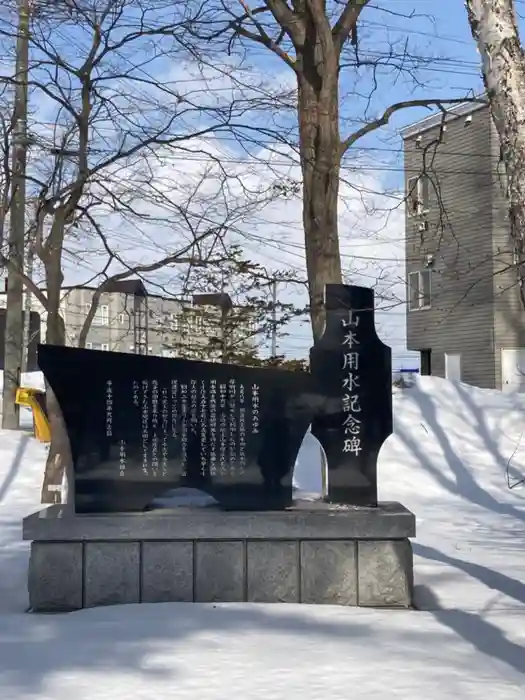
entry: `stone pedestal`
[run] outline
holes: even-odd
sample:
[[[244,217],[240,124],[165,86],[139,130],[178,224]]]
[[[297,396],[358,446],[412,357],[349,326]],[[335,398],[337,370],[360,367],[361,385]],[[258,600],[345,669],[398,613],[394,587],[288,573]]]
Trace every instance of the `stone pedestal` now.
[[[64,611],[110,604],[180,601],[195,602],[280,602],[385,607],[409,607],[412,601],[413,561],[410,537],[415,537],[415,517],[399,503],[382,503],[376,509],[310,504],[279,512],[226,512],[213,509],[180,509],[139,514],[73,515],[61,506],[52,506],[23,519],[23,537],[32,542],[28,584],[31,610],[43,612]]]

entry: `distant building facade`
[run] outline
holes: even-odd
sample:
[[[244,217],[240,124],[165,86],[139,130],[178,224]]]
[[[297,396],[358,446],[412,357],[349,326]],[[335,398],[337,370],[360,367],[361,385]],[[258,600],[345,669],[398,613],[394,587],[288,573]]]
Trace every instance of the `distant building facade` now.
[[[405,243],[407,286],[407,348],[420,353],[421,372],[468,383],[478,387],[517,390],[525,389],[525,313],[520,297],[507,215],[504,169],[500,161],[499,141],[488,106],[483,104],[466,103],[451,110],[444,120],[440,112],[406,128],[403,132],[406,206]]]
[[[232,307],[228,295],[196,295],[187,300],[148,293],[140,280],[126,280],[112,284],[101,296],[84,345],[88,349],[149,355],[220,361],[222,357],[221,318]],[[96,288],[87,286],[63,288],[60,309],[65,325],[66,345],[78,347],[80,334],[91,308]],[[32,294],[31,299],[32,312],[38,313],[41,320],[39,337],[45,342],[47,314],[40,302]],[[243,341],[247,348],[254,347],[256,334],[242,333]],[[0,296],[0,309],[5,307],[5,290]]]

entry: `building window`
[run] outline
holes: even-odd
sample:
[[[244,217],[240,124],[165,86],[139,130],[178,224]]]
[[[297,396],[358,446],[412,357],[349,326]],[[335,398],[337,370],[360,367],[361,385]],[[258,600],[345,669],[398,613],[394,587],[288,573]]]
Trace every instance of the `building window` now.
[[[124,325],[125,321],[125,314],[123,313],[119,313],[118,320],[120,325]]]
[[[417,177],[412,177],[407,180],[407,212],[409,217],[413,217],[428,213],[429,209],[429,195],[430,191],[429,182],[429,178],[424,174]]]
[[[409,274],[409,310],[429,309],[431,305],[431,270],[425,270],[420,272],[413,272]]]
[[[90,342],[86,342],[85,344],[85,348],[88,349],[92,349],[92,343]]]
[[[109,351],[109,344],[102,344],[101,346],[101,350],[104,351]]]
[[[94,316],[93,320],[93,324],[98,326],[103,325],[105,326],[109,324],[109,305],[100,305],[97,309]]]

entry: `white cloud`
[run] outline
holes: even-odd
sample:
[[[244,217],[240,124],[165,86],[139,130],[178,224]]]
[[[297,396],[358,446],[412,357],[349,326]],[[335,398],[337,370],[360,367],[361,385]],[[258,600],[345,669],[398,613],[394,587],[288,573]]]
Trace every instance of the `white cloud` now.
[[[256,156],[241,157],[229,144],[214,138],[188,141],[185,151],[158,150],[155,157],[136,159],[124,168],[115,166],[104,177],[113,194],[121,195],[142,217],[112,213],[102,206],[96,216],[110,244],[129,265],[156,260],[192,240],[187,224],[177,212],[176,205],[184,205],[192,194],[190,220],[202,230],[211,224],[221,224],[229,215],[234,229],[229,240],[242,242],[246,257],[264,265],[269,272],[286,269],[294,271],[300,279],[306,279],[301,203],[299,196],[268,201],[266,194],[274,183],[289,179],[300,180],[300,172],[294,152],[281,146],[271,149],[260,148]],[[340,213],[339,220],[342,258],[347,282],[377,288],[377,326],[380,337],[393,348],[395,365],[408,361],[405,349],[404,214],[400,196],[384,194],[380,176],[373,173],[343,172],[340,194]],[[65,283],[80,283],[100,272],[105,262],[97,238],[82,236],[79,241],[69,241]],[[290,335],[279,342],[279,351],[289,356],[304,356],[311,344],[311,332],[307,323],[294,322],[289,329]],[[308,302],[304,286],[284,284],[279,287],[279,299],[303,306]],[[178,290],[173,269],[159,271],[148,278],[153,283],[161,284],[175,294]],[[114,264],[111,271],[117,271],[120,266]],[[263,201],[255,206],[257,198]]]

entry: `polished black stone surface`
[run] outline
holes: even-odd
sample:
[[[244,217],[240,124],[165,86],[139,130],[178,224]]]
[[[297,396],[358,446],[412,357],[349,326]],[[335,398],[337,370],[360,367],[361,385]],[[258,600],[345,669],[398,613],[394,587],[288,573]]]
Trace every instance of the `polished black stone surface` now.
[[[358,505],[376,505],[376,454],[392,430],[390,350],[377,339],[374,326],[372,289],[331,285],[327,287],[327,325],[325,335],[311,353],[312,374],[211,363],[44,345],[38,347],[39,364],[61,405],[71,445],[75,480],[75,509],[77,513],[142,511],[154,507],[156,499],[179,487],[193,487],[213,496],[222,508],[239,510],[282,509],[293,504],[292,473],[296,457],[309,424],[326,451],[329,468],[329,501]]]
[[[324,447],[329,469],[329,502],[362,505],[377,505],[377,460],[380,448],[393,431],[391,350],[377,337],[374,318],[374,294],[372,289],[354,286],[327,285],[326,292],[327,319],[325,333],[310,355],[311,372],[324,394],[322,408],[313,416],[312,431]]]

